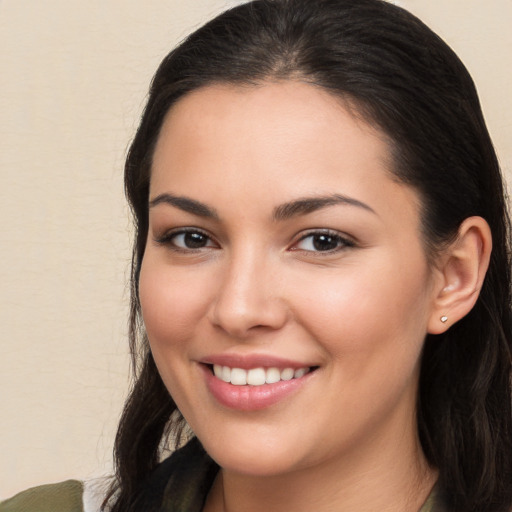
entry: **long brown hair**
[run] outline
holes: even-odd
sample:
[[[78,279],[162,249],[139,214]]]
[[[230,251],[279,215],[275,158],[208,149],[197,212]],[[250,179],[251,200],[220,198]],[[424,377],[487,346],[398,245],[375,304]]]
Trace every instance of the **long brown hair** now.
[[[407,11],[380,0],[256,0],[225,12],[192,34],[163,60],[151,84],[148,102],[127,158],[125,170],[126,193],[132,209],[136,228],[131,280],[130,344],[136,378],[120,423],[115,448],[117,480],[111,495],[114,512],[128,512],[136,501],[147,477],[159,462],[159,446],[169,428],[178,439],[183,422],[156,369],[142,326],[137,287],[148,227],[148,196],[152,154],[164,117],[173,104],[189,92],[214,83],[253,84],[276,79],[298,79],[321,87],[333,94],[350,100],[367,121],[377,126],[391,139],[396,178],[416,189],[422,199],[422,222],[425,244],[429,253],[454,236],[463,219],[476,214],[486,219],[492,229],[493,247],[490,268],[474,310],[443,334],[426,338],[422,362],[418,403],[418,430],[427,460],[439,470],[438,487],[451,510],[509,512],[512,506],[511,303],[509,224],[498,162],[483,118],[474,84],[462,62],[438,36]]]

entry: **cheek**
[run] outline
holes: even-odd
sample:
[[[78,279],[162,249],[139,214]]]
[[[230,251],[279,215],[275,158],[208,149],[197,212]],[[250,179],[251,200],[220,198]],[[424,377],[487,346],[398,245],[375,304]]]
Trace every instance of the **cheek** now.
[[[143,319],[151,346],[154,351],[156,346],[171,346],[185,342],[190,335],[192,330],[206,310],[205,291],[205,283],[198,279],[191,279],[190,274],[185,274],[175,269],[171,270],[156,262],[150,254],[143,262],[141,269],[139,284],[139,294]]]
[[[307,291],[301,302],[301,312],[297,316],[324,346],[331,356],[341,359],[348,354],[361,356],[361,364],[374,354],[391,361],[398,352],[403,351],[416,354],[420,351],[426,332],[428,301],[427,287],[428,277],[426,266],[418,265],[410,265],[415,271],[409,271],[394,260],[388,261],[380,255],[380,259],[373,264],[368,260],[368,265],[344,271],[302,281],[302,288]]]

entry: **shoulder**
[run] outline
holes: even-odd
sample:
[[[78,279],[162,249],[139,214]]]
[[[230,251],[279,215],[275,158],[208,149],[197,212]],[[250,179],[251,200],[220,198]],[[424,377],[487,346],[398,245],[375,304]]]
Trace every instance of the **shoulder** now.
[[[0,502],[0,512],[84,512],[83,503],[83,484],[76,480],[70,480],[59,483],[39,486],[24,491],[7,500]]]

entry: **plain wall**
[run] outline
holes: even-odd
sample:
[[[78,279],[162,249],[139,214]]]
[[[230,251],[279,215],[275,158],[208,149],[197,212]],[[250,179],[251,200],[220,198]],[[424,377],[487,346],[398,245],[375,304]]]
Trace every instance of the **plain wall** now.
[[[130,224],[123,194],[122,169],[126,149],[136,127],[151,76],[164,55],[191,30],[227,6],[241,2],[215,0],[45,0],[0,0],[0,214],[1,230],[0,301],[0,498],[28,486],[70,478],[88,478],[109,472],[114,431],[128,386],[127,323]],[[451,44],[467,65],[477,84],[489,126],[505,172],[512,177],[512,65],[512,4],[511,0],[403,0],[394,2],[414,12]]]

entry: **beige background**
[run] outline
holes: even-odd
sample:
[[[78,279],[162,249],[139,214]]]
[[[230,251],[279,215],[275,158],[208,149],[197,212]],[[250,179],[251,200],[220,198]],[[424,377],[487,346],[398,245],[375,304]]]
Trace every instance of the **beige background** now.
[[[128,380],[126,349],[127,278],[129,259],[129,223],[122,190],[122,165],[127,146],[136,126],[150,79],[160,60],[178,40],[222,8],[239,2],[217,0],[0,0],[0,211],[1,233],[0,299],[0,498],[28,486],[72,477],[87,478],[109,472],[112,441]],[[451,44],[466,63],[478,85],[489,126],[506,172],[512,177],[512,30],[512,0],[401,0],[396,2],[417,14]]]

